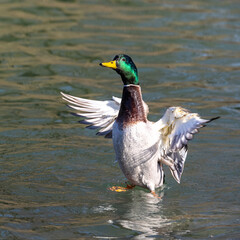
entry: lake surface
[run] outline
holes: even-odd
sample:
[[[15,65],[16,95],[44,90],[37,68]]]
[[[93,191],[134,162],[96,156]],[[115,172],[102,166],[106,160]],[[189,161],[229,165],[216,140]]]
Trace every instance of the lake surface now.
[[[104,1],[90,0],[81,1],[47,0],[42,1],[22,0],[2,0],[0,7],[0,93],[1,100],[0,123],[0,239],[180,239],[240,239],[240,182],[239,178],[240,158],[240,5],[238,0],[223,1],[179,0],[160,1],[150,0],[108,0]],[[156,192],[162,196],[162,200],[155,198],[147,191],[141,188],[119,193],[112,192],[107,189],[114,185],[124,185],[125,179],[114,159],[114,153],[111,140],[96,136],[94,131],[88,130],[78,123],[79,119],[71,115],[60,95],[60,91],[85,98],[103,100],[113,96],[121,97],[122,84],[118,75],[113,71],[99,67],[100,61],[110,61],[117,53],[125,53],[131,56],[138,67],[144,100],[148,103],[150,110],[149,120],[157,121],[169,106],[180,105],[207,118],[222,116],[203,130],[189,143],[189,152],[180,186],[176,183],[166,167],[166,184]]]

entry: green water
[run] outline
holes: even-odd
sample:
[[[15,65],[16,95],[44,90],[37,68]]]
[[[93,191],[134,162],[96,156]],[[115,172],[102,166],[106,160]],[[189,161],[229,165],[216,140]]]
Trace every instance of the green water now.
[[[240,196],[239,192],[240,146],[240,5],[238,0],[223,1],[179,0],[158,1],[142,0],[70,1],[58,0],[2,0],[0,4],[0,97],[1,101],[0,122],[0,239],[135,239],[240,239]],[[78,123],[78,119],[71,115],[59,93],[61,91],[77,96],[97,100],[109,99],[112,95],[120,97],[122,89],[120,78],[112,71],[99,67],[99,62],[111,60],[117,53],[126,53],[132,57],[138,68],[144,99],[150,107],[150,119],[155,121],[160,118],[168,106],[180,105],[197,112],[205,118],[221,116],[220,120],[214,122],[200,132],[189,145],[189,152],[181,184],[176,184],[166,168],[166,184],[163,190],[157,190],[162,197],[161,201],[153,197],[145,190],[138,188],[127,192],[117,193],[109,191],[107,187],[124,184],[125,180],[118,166],[114,161],[114,154],[111,140],[102,138]]]

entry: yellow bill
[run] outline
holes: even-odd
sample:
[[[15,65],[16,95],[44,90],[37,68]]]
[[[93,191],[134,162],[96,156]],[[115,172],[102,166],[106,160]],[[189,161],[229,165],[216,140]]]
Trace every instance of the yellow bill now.
[[[116,69],[117,68],[116,61],[115,59],[114,61],[112,61],[104,63],[100,63],[101,66],[108,67],[114,69]]]

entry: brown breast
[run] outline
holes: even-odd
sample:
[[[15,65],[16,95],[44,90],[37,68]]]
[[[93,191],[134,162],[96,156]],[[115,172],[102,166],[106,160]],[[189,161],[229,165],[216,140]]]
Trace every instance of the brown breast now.
[[[141,87],[137,85],[128,85],[123,87],[122,99],[119,113],[117,118],[117,122],[123,127],[127,125],[135,123],[141,121],[145,122],[148,120],[147,119],[143,104],[141,91]]]

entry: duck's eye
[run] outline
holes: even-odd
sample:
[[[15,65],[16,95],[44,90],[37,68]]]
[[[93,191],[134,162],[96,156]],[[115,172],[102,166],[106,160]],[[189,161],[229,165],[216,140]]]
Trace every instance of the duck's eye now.
[[[126,59],[124,58],[122,58],[122,61],[126,62]]]

